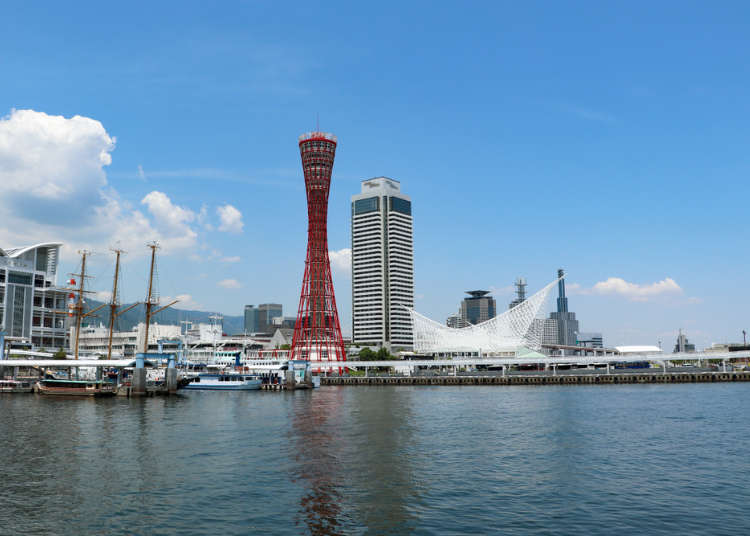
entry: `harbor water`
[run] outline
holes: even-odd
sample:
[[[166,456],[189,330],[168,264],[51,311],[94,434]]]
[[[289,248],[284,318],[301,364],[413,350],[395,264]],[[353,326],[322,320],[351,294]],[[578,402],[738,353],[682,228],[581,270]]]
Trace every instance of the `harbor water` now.
[[[718,384],[512,387],[327,387],[307,392],[192,392],[165,398],[60,399],[33,395],[0,395],[0,526],[2,534],[306,534],[695,534],[750,534],[750,457],[748,453],[750,385],[724,382]]]

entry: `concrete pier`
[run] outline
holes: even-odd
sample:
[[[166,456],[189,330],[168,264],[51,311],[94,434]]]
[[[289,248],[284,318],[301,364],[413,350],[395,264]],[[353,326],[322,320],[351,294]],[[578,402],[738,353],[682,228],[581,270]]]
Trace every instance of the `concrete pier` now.
[[[130,396],[146,396],[146,382],[147,376],[145,368],[134,368],[132,374],[131,381]]]
[[[177,392],[178,387],[177,374],[177,369],[173,368],[167,368],[165,371],[165,383],[166,389],[169,394],[173,394]]]
[[[349,386],[368,385],[401,385],[405,386],[454,385],[585,385],[608,384],[683,383],[740,382],[750,382],[750,372],[673,372],[665,373],[661,372],[631,373],[593,374],[554,374],[534,375],[530,374],[468,376],[418,376],[404,377],[384,376],[366,377],[362,376],[352,377],[341,377],[333,376],[321,378],[321,385],[345,385]]]

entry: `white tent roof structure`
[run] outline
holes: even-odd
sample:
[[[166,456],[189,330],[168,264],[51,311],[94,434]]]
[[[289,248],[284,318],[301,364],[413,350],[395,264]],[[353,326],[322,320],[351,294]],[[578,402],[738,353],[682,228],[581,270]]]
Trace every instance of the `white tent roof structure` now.
[[[515,352],[521,347],[537,350],[541,348],[543,332],[543,321],[534,322],[543,311],[544,306],[551,291],[559,280],[555,280],[520,304],[491,319],[481,323],[462,328],[450,328],[409,309],[412,321],[415,352],[422,353],[455,352],[475,352],[480,351],[484,353],[507,352]]]

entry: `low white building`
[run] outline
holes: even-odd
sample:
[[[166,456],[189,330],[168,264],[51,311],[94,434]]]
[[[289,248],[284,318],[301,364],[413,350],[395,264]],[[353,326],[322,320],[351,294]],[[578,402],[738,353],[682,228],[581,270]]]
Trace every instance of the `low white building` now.
[[[657,346],[649,345],[635,345],[631,346],[618,346],[614,349],[619,353],[625,355],[648,354],[663,353],[662,349]]]
[[[145,334],[145,323],[140,323],[131,331],[114,331],[112,341],[112,356],[132,357],[137,353],[143,351],[143,345]],[[106,355],[108,350],[109,329],[102,324],[94,327],[82,327],[79,339],[79,354],[84,355]],[[152,351],[157,349],[159,340],[177,340],[181,339],[180,326],[152,323],[149,328],[149,346]],[[75,328],[71,326],[71,341],[75,335]]]

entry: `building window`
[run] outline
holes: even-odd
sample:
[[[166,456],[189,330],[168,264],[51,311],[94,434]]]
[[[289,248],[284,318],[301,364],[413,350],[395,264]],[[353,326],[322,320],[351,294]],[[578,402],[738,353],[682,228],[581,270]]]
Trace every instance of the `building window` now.
[[[9,272],[8,277],[8,281],[11,283],[25,285],[32,285],[32,276],[29,274],[25,274],[14,272]]]
[[[44,247],[45,248],[38,248],[36,258],[36,270],[46,272],[48,267],[48,248]]]
[[[355,215],[367,213],[372,212],[379,210],[379,197],[372,197],[370,198],[362,199],[354,201],[354,213]]]
[[[395,197],[389,197],[390,210],[393,211],[408,215],[411,215],[411,203],[410,201]]]

